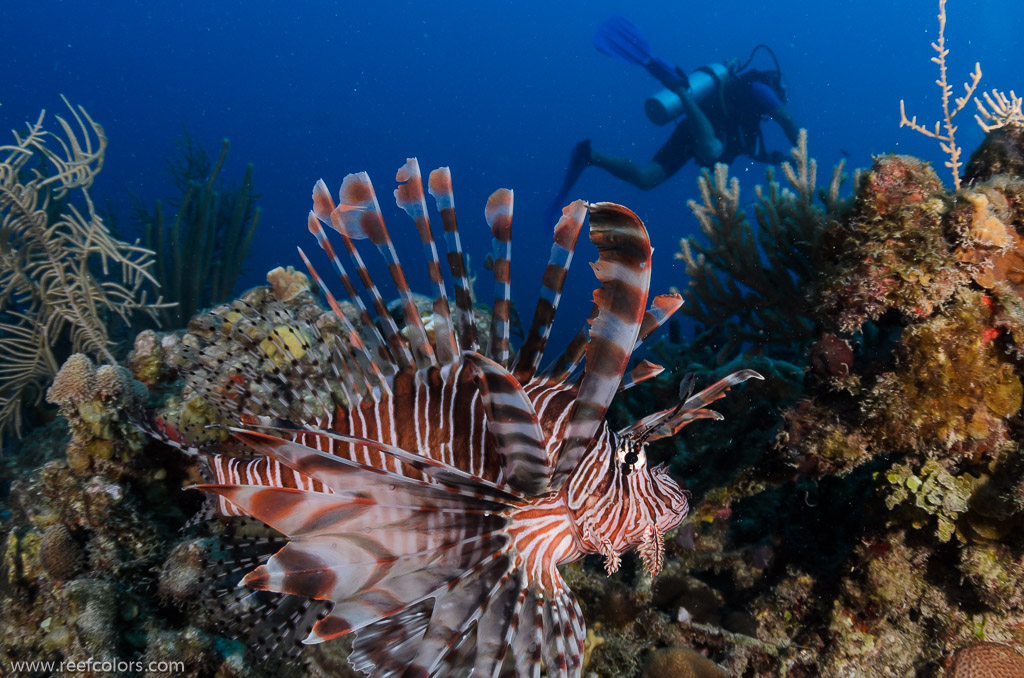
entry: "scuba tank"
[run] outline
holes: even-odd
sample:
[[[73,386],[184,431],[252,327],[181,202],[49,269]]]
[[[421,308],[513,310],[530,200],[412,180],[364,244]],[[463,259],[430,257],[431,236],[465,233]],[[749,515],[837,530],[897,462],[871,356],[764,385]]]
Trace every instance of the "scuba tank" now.
[[[724,64],[715,62],[701,67],[688,75],[688,89],[695,102],[699,105],[704,103],[730,78],[729,68]],[[683,114],[682,100],[674,91],[668,88],[664,88],[651,96],[647,99],[644,106],[645,112],[650,120],[657,125],[665,125],[671,122]]]

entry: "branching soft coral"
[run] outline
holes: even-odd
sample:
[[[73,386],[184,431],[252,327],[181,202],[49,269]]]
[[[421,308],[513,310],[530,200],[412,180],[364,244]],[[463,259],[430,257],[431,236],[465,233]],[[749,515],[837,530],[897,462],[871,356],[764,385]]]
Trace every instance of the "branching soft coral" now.
[[[9,429],[20,436],[22,407],[40,403],[44,384],[57,372],[61,360],[72,352],[88,353],[113,364],[107,322],[115,315],[127,323],[136,312],[152,314],[161,302],[147,303],[142,285],[155,282],[151,276],[152,251],[113,238],[95,209],[87,191],[103,166],[107,140],[102,128],[81,108],[70,107],[72,123],[56,115],[63,135],[44,130],[45,110],[13,144],[0,146],[0,437]]]
[[[708,329],[693,342],[696,347],[709,342],[713,333],[730,338],[720,353],[729,354],[744,343],[757,347],[798,345],[812,337],[815,332],[806,291],[822,236],[844,205],[838,194],[843,177],[841,164],[835,168],[827,191],[820,192],[821,205],[815,201],[817,163],[808,156],[806,131],[802,129],[797,146],[791,152],[793,163],[783,163],[781,169],[791,188],[782,188],[770,167],[767,172],[767,188],[757,187],[756,234],[740,204],[739,179],[729,178],[727,165],[716,165],[713,177],[706,169],[698,180],[703,202],[689,201],[688,205],[699,221],[707,245],[694,237],[682,238],[676,258],[686,261],[686,273],[692,280],[683,294],[687,302],[681,309]]]

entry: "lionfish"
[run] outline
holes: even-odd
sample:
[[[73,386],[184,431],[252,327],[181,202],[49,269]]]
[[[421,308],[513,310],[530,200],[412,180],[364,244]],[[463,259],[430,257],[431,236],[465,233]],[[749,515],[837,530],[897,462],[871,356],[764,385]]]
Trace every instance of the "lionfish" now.
[[[517,354],[510,347],[510,257],[513,192],[501,188],[488,199],[484,215],[492,233],[496,290],[489,332],[478,332],[447,167],[432,171],[427,185],[440,213],[455,298],[451,309],[428,214],[418,161],[410,158],[397,174],[396,203],[413,219],[423,246],[433,291],[431,316],[421,318],[366,172],[346,176],[336,205],[322,179],[316,183],[307,225],[333,266],[356,311],[349,318],[301,249],[300,255],[335,315],[346,340],[333,342],[326,360],[299,360],[324,339],[313,324],[287,330],[286,317],[266,317],[254,307],[234,306],[232,330],[257,359],[247,363],[211,351],[199,356],[204,395],[235,425],[226,429],[250,456],[203,454],[212,481],[197,487],[213,495],[221,515],[253,517],[285,536],[273,556],[251,560],[240,586],[300,600],[277,625],[305,626],[303,643],[317,643],[354,632],[350,664],[372,676],[496,676],[511,663],[517,676],[579,677],[582,670],[585,624],[579,605],[557,569],[590,553],[603,556],[608,574],[618,570],[621,554],[635,547],[647,571],[655,575],[663,565],[663,536],[688,515],[687,495],[664,466],[647,464],[646,444],[673,435],[694,419],[722,417],[706,406],[757,372],[743,369],[693,395],[693,378],[684,379],[678,404],[615,431],[604,418],[616,393],[657,375],[663,368],[643,360],[627,372],[631,354],[683,304],[678,294],[656,296],[647,309],[652,250],[644,224],[620,204],[572,202],[559,218],[533,321]],[[599,282],[588,323],[547,367],[539,369],[580,231],[589,216],[589,235],[600,256],[592,268]],[[381,251],[399,294],[404,328],[398,326],[354,243],[367,238]],[[326,383],[334,397],[320,404],[319,414],[298,423],[281,414]],[[327,237],[325,225],[338,233],[376,315],[376,321]],[[240,328],[247,317],[278,328],[259,343]]]

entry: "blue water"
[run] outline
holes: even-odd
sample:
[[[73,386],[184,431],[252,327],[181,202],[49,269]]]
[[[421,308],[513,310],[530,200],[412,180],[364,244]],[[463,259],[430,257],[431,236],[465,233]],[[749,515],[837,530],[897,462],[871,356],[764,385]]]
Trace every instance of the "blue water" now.
[[[147,202],[174,195],[163,165],[184,125],[213,154],[224,136],[233,142],[224,177],[237,184],[247,162],[253,162],[264,218],[238,290],[262,282],[265,271],[278,264],[300,264],[293,245],[316,249],[305,230],[311,185],[322,176],[334,191],[347,172],[369,170],[415,283],[426,292],[414,230],[390,200],[394,173],[407,156],[418,156],[425,173],[442,164],[452,168],[463,235],[478,269],[490,244],[482,207],[493,188],[515,189],[513,292],[528,320],[553,225],[541,222],[545,206],[559,184],[571,146],[589,136],[597,148],[646,162],[670,133],[647,122],[642,101],[659,86],[642,70],[601,55],[590,44],[595,27],[613,12],[623,12],[648,35],[656,53],[690,70],[703,63],[745,55],[760,41],[775,49],[789,85],[789,107],[800,124],[808,128],[821,183],[844,149],[851,167],[868,166],[872,153],[912,153],[934,162],[947,185],[950,178],[937,143],[898,126],[900,98],[923,123],[940,118],[940,96],[929,42],[938,35],[934,0],[891,1],[647,3],[589,2],[258,2],[98,3],[41,1],[0,3],[0,64],[0,128],[9,129],[35,118],[41,108],[62,112],[61,92],[103,124],[110,139],[106,165],[92,193],[100,200],[109,199],[127,222],[132,194]],[[1020,78],[1024,5],[1019,0],[949,1],[947,34],[950,76],[958,94],[975,61],[982,62],[982,88],[1024,91]],[[697,227],[684,202],[697,194],[693,164],[647,194],[591,168],[576,187],[578,197],[626,203],[646,221],[655,247],[654,292],[687,282],[681,265],[673,259],[679,239]],[[571,310],[582,318],[593,283],[586,266],[578,265],[567,292]],[[972,105],[959,119],[961,144],[970,152],[980,140]],[[741,159],[732,170],[742,178],[747,202],[764,167]],[[490,275],[482,271],[476,289],[482,301],[490,298]],[[783,147],[783,136],[768,122],[770,146]]]

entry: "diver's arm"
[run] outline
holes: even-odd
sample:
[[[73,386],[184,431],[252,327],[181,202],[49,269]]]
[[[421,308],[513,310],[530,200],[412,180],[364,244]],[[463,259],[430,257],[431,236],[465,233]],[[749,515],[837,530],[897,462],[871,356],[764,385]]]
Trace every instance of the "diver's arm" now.
[[[795,147],[798,143],[799,131],[800,129],[790,113],[784,106],[780,106],[769,114],[772,119],[778,124],[785,134],[791,145]]]
[[[723,151],[723,143],[716,137],[714,129],[707,117],[693,99],[688,88],[678,87],[673,89],[682,101],[685,117],[684,123],[688,126],[694,138],[696,147],[696,159],[702,166],[710,167],[720,158]]]
[[[799,134],[799,127],[793,118],[785,107],[780,105],[773,111],[769,115],[780,127],[793,147],[797,146]],[[769,164],[778,164],[788,159],[787,154],[777,150],[767,151],[763,153],[754,155],[752,159]]]

